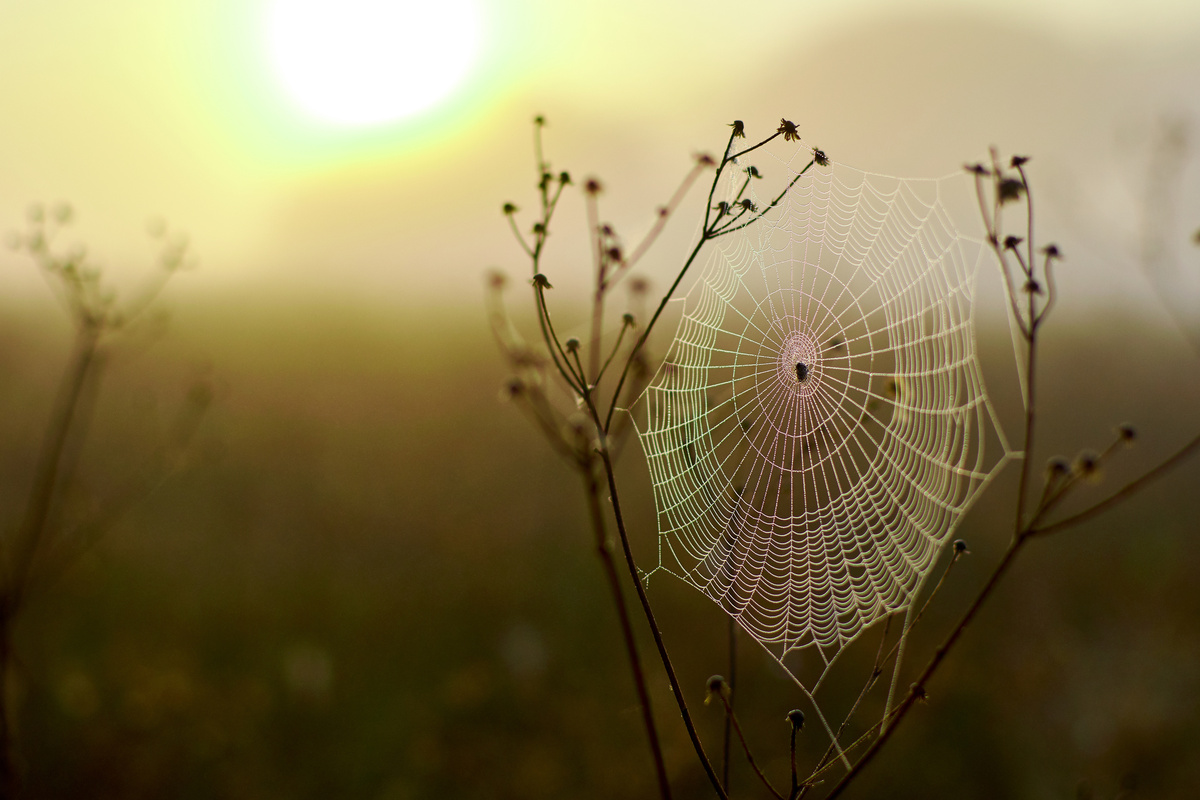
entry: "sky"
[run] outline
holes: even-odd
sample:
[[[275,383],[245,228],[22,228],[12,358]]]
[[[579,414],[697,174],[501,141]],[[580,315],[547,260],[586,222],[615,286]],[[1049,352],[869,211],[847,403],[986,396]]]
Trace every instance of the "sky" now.
[[[720,149],[732,118],[745,119],[752,135],[769,133],[784,115],[837,160],[890,175],[935,176],[953,172],[994,145],[1031,154],[1048,217],[1115,276],[1134,250],[1148,162],[1166,125],[1200,121],[1200,3],[1160,0],[1137,6],[1105,1],[762,0],[746,10],[711,0],[476,0],[478,28],[423,22],[419,11],[400,11],[429,49],[396,80],[431,83],[456,70],[463,75],[440,100],[410,116],[379,124],[330,124],[299,103],[272,50],[272,8],[263,0],[105,0],[7,0],[0,5],[0,76],[5,110],[0,126],[0,231],[18,230],[30,203],[69,200],[79,215],[76,235],[115,277],[136,273],[152,260],[146,220],[162,219],[188,235],[200,263],[191,291],[255,290],[360,293],[404,303],[478,303],[480,277],[488,267],[523,268],[498,207],[532,201],[531,117],[548,116],[547,146],[555,168],[605,177],[607,211],[623,230],[643,229],[699,151]],[[1179,215],[1200,224],[1199,158],[1188,157]],[[39,291],[16,253],[0,252],[6,292]],[[677,230],[663,240],[659,257],[666,266],[694,228],[699,201],[681,212]],[[579,209],[567,207],[563,226],[579,225]],[[375,30],[360,49],[387,37]]]

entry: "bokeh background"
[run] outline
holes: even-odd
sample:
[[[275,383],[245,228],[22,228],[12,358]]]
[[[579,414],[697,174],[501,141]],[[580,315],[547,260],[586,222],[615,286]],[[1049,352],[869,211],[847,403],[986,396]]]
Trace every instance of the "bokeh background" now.
[[[786,2],[477,0],[479,44],[462,81],[424,112],[366,127],[329,123],[297,103],[270,57],[265,2],[18,0],[0,6],[0,229],[22,231],[30,203],[70,201],[78,215],[63,241],[84,243],[118,293],[133,293],[155,261],[147,220],[187,232],[200,267],[175,277],[158,304],[170,326],[112,343],[79,469],[63,502],[64,520],[89,520],[130,484],[150,486],[29,606],[17,634],[18,753],[29,797],[653,797],[653,775],[576,480],[517,411],[496,399],[506,373],[485,325],[484,271],[525,269],[499,205],[535,205],[530,118],[545,113],[547,150],[555,168],[604,178],[603,215],[633,239],[701,151],[721,148],[733,118],[764,135],[785,116],[836,161],[895,176],[947,176],[994,145],[1030,155],[1040,231],[1064,247],[1060,309],[1045,332],[1044,435],[1034,459],[1104,446],[1117,422],[1136,424],[1140,443],[1106,471],[1101,491],[1139,473],[1200,428],[1200,250],[1190,242],[1200,223],[1200,5],[1182,2],[882,2]],[[930,698],[865,777],[859,797],[1189,797],[1200,791],[1200,466],[1190,464],[1104,519],[1031,548],[932,687]],[[27,256],[0,255],[0,525],[15,528],[71,337],[70,321]],[[720,714],[701,704],[705,677],[725,670],[725,624],[711,603],[663,580],[651,590],[711,751],[719,750]],[[1006,473],[960,529],[972,549],[913,637],[914,652],[929,652],[1004,548],[1016,480]],[[777,784],[786,779],[787,712],[802,700],[769,660],[743,640],[738,701],[752,742]],[[566,317],[581,311],[589,264],[580,197],[567,193],[547,268]],[[989,382],[1007,420],[1014,422],[1012,354],[995,280],[982,279],[980,340]],[[652,669],[655,700],[679,797],[706,791],[660,673]],[[162,441],[197,380],[214,398],[182,463],[154,480]],[[703,201],[691,196],[642,270],[661,287],[695,231]],[[634,447],[623,465],[637,551],[652,558],[655,524],[644,468]],[[398,86],[440,69],[460,30],[451,24],[419,29],[434,46],[421,69],[393,76]],[[861,680],[873,655],[869,634],[845,662],[846,687]],[[741,764],[733,772],[737,796],[761,796]],[[426,26],[417,6],[401,17]]]

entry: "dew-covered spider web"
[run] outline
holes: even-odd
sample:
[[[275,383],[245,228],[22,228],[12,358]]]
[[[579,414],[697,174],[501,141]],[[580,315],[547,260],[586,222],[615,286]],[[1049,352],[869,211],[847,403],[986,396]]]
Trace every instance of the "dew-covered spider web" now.
[[[791,673],[806,693],[814,694],[839,654],[872,623],[910,609],[939,553],[968,507],[1011,453],[990,404],[977,359],[973,318],[977,271],[989,256],[982,243],[959,234],[941,198],[947,181],[891,179],[836,165],[812,168],[760,222],[720,239],[683,303],[682,318],[664,364],[633,412],[652,478],[659,522],[659,564],[647,573],[670,572],[708,595],[781,662],[796,650],[817,667],[808,680]]]

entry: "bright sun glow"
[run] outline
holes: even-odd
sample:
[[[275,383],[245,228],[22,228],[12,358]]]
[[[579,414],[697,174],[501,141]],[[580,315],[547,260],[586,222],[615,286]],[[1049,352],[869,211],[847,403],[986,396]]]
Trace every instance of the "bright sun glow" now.
[[[480,16],[473,0],[272,0],[266,19],[270,53],[274,66],[289,93],[305,111],[326,122],[348,126],[367,126],[395,121],[427,109],[449,94],[465,77],[474,63],[480,41]]]

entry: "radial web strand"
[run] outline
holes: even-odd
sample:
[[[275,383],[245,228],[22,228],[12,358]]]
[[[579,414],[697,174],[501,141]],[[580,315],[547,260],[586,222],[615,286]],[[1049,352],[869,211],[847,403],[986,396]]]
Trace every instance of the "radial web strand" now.
[[[976,272],[988,256],[982,243],[959,234],[941,199],[945,182],[894,179],[835,165],[809,170],[763,220],[718,240],[709,261],[685,298],[678,331],[662,367],[633,412],[652,478],[659,523],[659,571],[673,574],[708,595],[781,662],[794,650],[815,667],[807,680],[791,672],[806,693],[815,692],[836,658],[869,624],[909,608],[964,512],[1003,462],[1012,456],[987,396],[977,358],[973,317]]]

